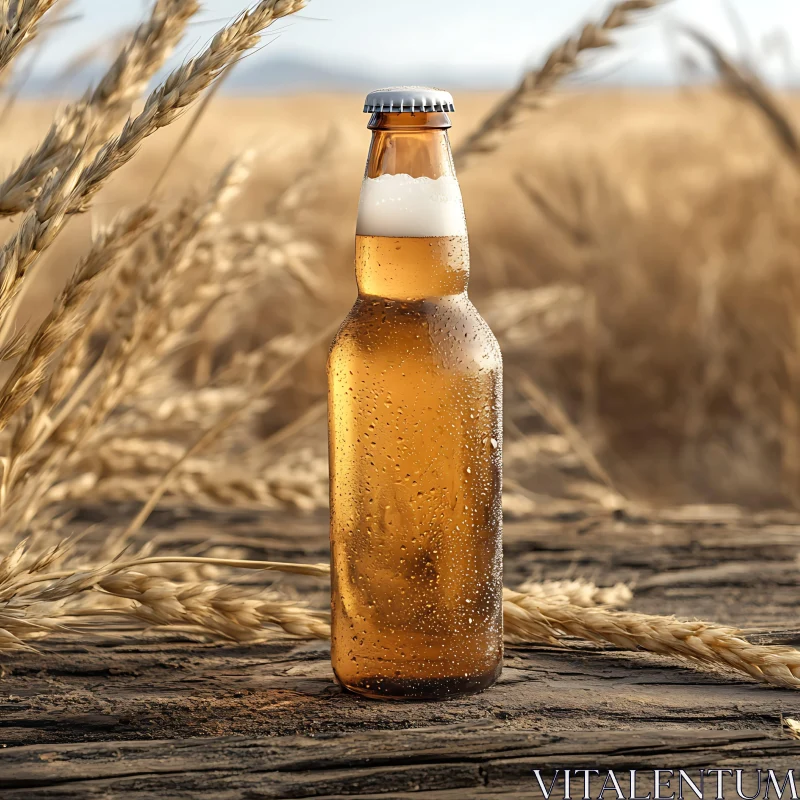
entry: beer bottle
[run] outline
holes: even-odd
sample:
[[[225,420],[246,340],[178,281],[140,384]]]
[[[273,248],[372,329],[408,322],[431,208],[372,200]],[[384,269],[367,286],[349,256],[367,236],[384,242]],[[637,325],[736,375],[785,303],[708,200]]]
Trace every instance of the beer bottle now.
[[[467,296],[469,257],[466,223],[448,137],[452,96],[440,90],[406,87],[372,92],[365,101],[372,138],[360,199],[356,240],[357,300],[334,340],[328,360],[332,597],[332,663],[338,682],[349,690],[375,698],[441,698],[478,692],[492,685],[500,675],[502,655],[501,451],[502,435],[502,359],[496,339]]]

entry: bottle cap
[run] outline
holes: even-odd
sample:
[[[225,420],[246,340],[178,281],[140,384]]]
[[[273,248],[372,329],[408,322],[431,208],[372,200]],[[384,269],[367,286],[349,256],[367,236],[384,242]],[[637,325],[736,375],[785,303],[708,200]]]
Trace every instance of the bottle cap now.
[[[370,92],[366,98],[364,109],[364,113],[441,112],[451,112],[455,111],[452,95],[448,92],[436,88],[411,86],[380,89]]]

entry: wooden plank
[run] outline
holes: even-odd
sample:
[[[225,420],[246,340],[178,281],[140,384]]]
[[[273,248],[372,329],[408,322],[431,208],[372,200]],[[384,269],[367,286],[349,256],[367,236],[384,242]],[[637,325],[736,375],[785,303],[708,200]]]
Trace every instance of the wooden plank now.
[[[800,717],[800,692],[767,688],[731,674],[694,670],[667,659],[574,641],[566,649],[540,646],[508,647],[503,678],[489,693],[442,703],[381,703],[346,694],[332,680],[326,643],[280,639],[260,645],[219,644],[176,633],[131,634],[110,628],[87,640],[61,634],[46,641],[40,654],[16,653],[4,658],[0,710],[0,794],[4,800],[33,797],[177,798],[182,797],[388,797],[459,798],[541,796],[529,787],[532,765],[567,766],[570,758],[603,766],[684,766],[697,763],[745,766],[758,756],[769,768],[797,762],[797,743],[782,737],[781,718]],[[799,526],[788,516],[696,518],[685,513],[651,517],[576,511],[505,526],[506,582],[584,576],[606,586],[621,580],[635,584],[634,610],[708,617],[745,627],[754,641],[800,645],[800,606],[797,602]],[[327,527],[325,518],[242,513],[211,520],[200,515],[159,512],[154,528],[140,534],[151,539],[167,528],[170,541],[202,542],[222,537],[255,558],[317,562],[327,559]],[[326,582],[307,577],[245,574],[246,582],[269,581],[322,607],[327,601]]]
[[[532,769],[549,770],[601,763],[604,769],[683,767],[738,764],[753,765],[767,759],[772,764],[798,763],[800,742],[754,733],[732,732],[658,732],[584,731],[568,735],[499,729],[495,724],[479,725],[470,724],[391,732],[356,733],[323,737],[282,737],[271,739],[227,738],[72,745],[56,750],[45,745],[7,750],[0,761],[0,786],[5,800],[93,797],[116,798],[206,796],[230,798],[351,797],[391,791],[434,797],[456,789],[533,789]]]
[[[668,659],[575,643],[567,650],[537,646],[509,648],[501,682],[488,693],[443,703],[379,703],[344,693],[332,680],[326,643],[283,642],[254,646],[215,646],[168,642],[97,648],[56,647],[43,658],[32,655],[16,661],[13,674],[6,676],[0,708],[0,743],[10,747],[28,744],[236,734],[251,736],[323,733],[422,726],[480,719],[497,719],[507,726],[579,731],[587,727],[645,729],[653,727],[689,729],[714,727],[779,733],[781,715],[800,717],[800,693],[763,687],[747,679],[683,668]]]

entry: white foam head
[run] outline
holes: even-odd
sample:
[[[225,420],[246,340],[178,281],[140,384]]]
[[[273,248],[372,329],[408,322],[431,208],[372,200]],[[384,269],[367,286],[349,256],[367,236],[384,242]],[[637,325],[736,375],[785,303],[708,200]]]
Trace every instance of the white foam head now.
[[[407,174],[387,174],[373,179],[365,178],[362,187],[359,208],[357,234],[365,236],[412,237],[454,236],[466,235],[466,226],[461,193],[457,179],[452,176],[445,176],[435,179],[425,177],[415,178]]]

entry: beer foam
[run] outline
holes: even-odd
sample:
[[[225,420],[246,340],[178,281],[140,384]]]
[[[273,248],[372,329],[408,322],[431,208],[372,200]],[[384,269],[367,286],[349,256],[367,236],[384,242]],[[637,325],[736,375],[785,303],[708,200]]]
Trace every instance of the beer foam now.
[[[365,178],[362,186],[358,217],[357,234],[365,236],[414,237],[450,236],[466,236],[466,226],[461,193],[457,179],[452,176],[441,176],[437,180],[425,177],[415,178],[407,174],[386,174],[374,179]]]

